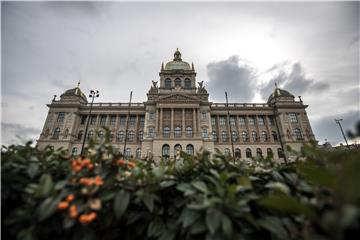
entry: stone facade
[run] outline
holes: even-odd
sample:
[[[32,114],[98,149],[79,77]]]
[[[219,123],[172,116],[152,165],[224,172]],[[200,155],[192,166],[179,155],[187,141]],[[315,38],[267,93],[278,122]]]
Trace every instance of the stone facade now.
[[[143,103],[131,103],[129,112],[129,103],[94,103],[89,123],[86,141],[90,138],[94,138],[99,141],[103,141],[105,133],[103,127],[107,127],[110,131],[110,141],[121,152],[123,151],[125,135],[127,135],[125,155],[140,158],[152,157],[156,160],[163,158],[174,158],[178,148],[190,154],[203,150],[213,152],[217,148],[227,154],[232,154],[232,142],[234,147],[234,155],[238,158],[248,158],[260,155],[264,157],[272,155],[275,160],[281,160],[282,156],[281,145],[285,146],[289,145],[296,150],[300,150],[304,143],[309,142],[314,136],[305,110],[308,106],[303,104],[302,100],[296,101],[293,95],[282,89],[276,87],[266,103],[229,103],[227,107],[226,103],[213,103],[208,100],[209,95],[202,82],[196,82],[196,73],[194,67],[181,59],[181,53],[177,50],[174,55],[174,59],[161,67],[159,83],[154,80],[147,96],[147,101]],[[38,142],[39,147],[50,145],[56,148],[63,147],[73,154],[79,154],[80,152],[90,107],[86,97],[78,87],[68,90],[60,96],[60,101],[55,99],[48,105],[49,109],[48,115]]]

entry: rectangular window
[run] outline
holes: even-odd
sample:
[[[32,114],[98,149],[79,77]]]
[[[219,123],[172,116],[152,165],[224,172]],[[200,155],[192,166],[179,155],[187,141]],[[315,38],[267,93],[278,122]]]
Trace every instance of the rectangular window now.
[[[59,112],[58,115],[57,122],[61,122],[60,123],[64,122],[65,114],[65,112]]]
[[[145,118],[144,116],[140,116],[139,120],[140,126],[142,126],[143,128],[144,124]]]
[[[134,126],[136,123],[136,116],[135,115],[131,115],[129,119],[129,124],[130,126]]]
[[[81,125],[87,124],[86,123],[87,116],[85,115],[81,115]]]
[[[220,116],[219,119],[219,124],[223,126],[224,124],[225,126],[226,120],[225,122],[225,117],[224,116]]]
[[[273,116],[269,116],[268,120],[269,118],[269,125],[275,125],[274,118]]]
[[[231,116],[230,119],[230,125],[235,126],[235,117]]]
[[[255,125],[255,117],[248,117],[249,125]]]
[[[116,123],[116,115],[111,115],[110,118],[110,125],[114,126]]]
[[[215,117],[211,117],[211,124],[212,126],[216,125],[216,118]]]
[[[151,138],[155,137],[154,136],[154,128],[149,128],[148,131],[148,136]]]
[[[202,129],[202,136],[203,138],[207,138],[208,136],[208,132],[206,128]]]
[[[90,125],[95,125],[96,124],[97,116],[98,115],[91,115],[90,121]]]
[[[290,122],[292,122],[297,123],[298,121],[296,114],[297,113],[289,113]]]
[[[155,119],[155,112],[150,112],[149,115],[149,119],[151,120]]]
[[[121,125],[125,126],[126,124],[126,116],[125,115],[121,115],[119,119],[120,125]]]
[[[100,125],[102,126],[106,125],[106,117],[108,116],[104,115],[100,115]]]
[[[245,117],[239,117],[239,124],[240,126],[244,126],[245,124]]]
[[[260,125],[264,125],[264,117],[262,116],[258,116],[258,124]]]
[[[207,119],[207,113],[206,112],[202,112],[202,119],[205,120]]]

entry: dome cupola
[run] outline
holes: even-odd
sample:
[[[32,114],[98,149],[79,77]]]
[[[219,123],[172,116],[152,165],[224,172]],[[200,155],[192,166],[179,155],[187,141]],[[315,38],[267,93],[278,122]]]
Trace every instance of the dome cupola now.
[[[61,95],[60,96],[60,101],[71,102],[75,102],[75,101],[83,103],[87,103],[87,99],[85,94],[83,93],[79,87],[80,83],[80,81],[77,86],[77,87],[67,90]]]
[[[177,49],[174,54],[174,60],[167,63],[166,64],[164,70],[189,70],[187,71],[192,70],[190,64],[184,61],[182,61],[181,54],[181,52]]]

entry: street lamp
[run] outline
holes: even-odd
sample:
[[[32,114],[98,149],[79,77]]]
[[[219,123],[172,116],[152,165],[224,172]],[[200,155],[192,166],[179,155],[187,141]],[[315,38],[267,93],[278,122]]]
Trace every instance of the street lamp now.
[[[82,145],[81,150],[81,155],[83,155],[84,148],[85,142],[87,135],[88,128],[89,124],[89,121],[91,116],[92,108],[95,97],[99,97],[99,91],[97,90],[90,90],[90,92],[89,97],[93,99],[92,100],[90,106],[89,114],[87,120],[84,136]]]
[[[348,144],[347,140],[342,128],[341,123],[341,121],[344,119],[335,119],[335,121],[339,126],[345,141],[348,149],[350,149],[349,145]]]

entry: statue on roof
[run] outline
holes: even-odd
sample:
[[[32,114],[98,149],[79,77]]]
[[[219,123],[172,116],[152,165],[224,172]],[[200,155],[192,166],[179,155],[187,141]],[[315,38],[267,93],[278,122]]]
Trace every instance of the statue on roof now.
[[[197,93],[207,93],[207,89],[206,91],[205,86],[203,86],[204,81],[200,81],[202,82],[198,82],[198,86],[199,84],[197,91]]]
[[[158,86],[157,85],[158,81],[156,81],[152,80],[152,85],[149,92],[153,93],[157,93],[158,91]]]

